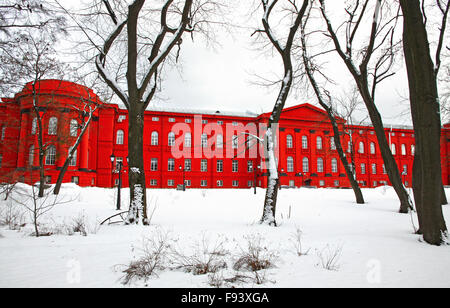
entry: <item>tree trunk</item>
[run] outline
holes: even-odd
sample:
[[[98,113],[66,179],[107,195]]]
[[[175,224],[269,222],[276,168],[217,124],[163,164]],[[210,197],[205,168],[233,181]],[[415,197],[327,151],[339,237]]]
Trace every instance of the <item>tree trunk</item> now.
[[[63,179],[66,172],[68,168],[70,161],[72,158],[72,156],[68,156],[70,157],[65,161],[63,166],[61,170],[58,175],[58,176],[53,193],[56,195],[58,195],[59,194]]]
[[[144,112],[142,111],[129,110],[130,120],[129,118],[128,146],[129,168],[128,177],[129,175],[130,197],[130,206],[127,221],[128,224],[137,223],[141,220],[144,225],[148,225],[146,197],[146,186],[144,169],[143,152]]]
[[[441,245],[447,230],[442,211],[443,191],[441,174],[440,149],[440,132],[441,128],[439,103],[436,78],[436,72],[431,58],[428,39],[419,2],[413,1],[400,0],[404,23],[403,38],[403,45],[408,76],[411,110],[416,142],[416,154],[414,162],[413,185],[415,201],[419,220],[420,230],[426,242],[433,245]]]

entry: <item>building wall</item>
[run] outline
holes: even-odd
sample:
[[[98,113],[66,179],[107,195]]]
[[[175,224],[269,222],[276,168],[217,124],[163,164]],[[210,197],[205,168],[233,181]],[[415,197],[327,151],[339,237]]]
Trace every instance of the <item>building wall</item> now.
[[[155,109],[144,112],[144,157],[147,188],[173,188],[187,180],[192,188],[247,188],[255,185],[265,187],[267,183],[263,145],[254,143],[254,136],[263,136],[269,113],[259,115],[185,111],[181,110],[164,111]],[[117,161],[121,159],[124,165],[121,175],[123,186],[128,186],[128,112],[116,105],[103,104],[91,90],[71,82],[52,80],[46,80],[39,83],[39,96],[40,113],[43,119],[44,142],[55,144],[57,151],[55,163],[44,167],[49,181],[54,183],[76,137],[71,137],[69,133],[70,119],[79,119],[82,115],[81,111],[86,101],[99,103],[99,107],[77,150],[77,165],[69,167],[63,182],[77,181],[82,186],[112,187],[117,183],[119,175],[116,169]],[[308,103],[284,109],[279,126],[279,166],[280,182],[284,186],[350,187],[336,150],[331,147],[333,131],[324,111]],[[0,126],[3,131],[0,148],[1,162],[1,181],[21,180],[30,183],[38,181],[38,151],[37,134],[31,133],[34,114],[31,84],[27,84],[13,99],[4,99],[0,106]],[[385,184],[390,184],[387,176],[383,171],[383,163],[373,128],[369,126],[346,125],[344,120],[338,119],[343,132],[342,145],[349,159],[348,144],[352,139],[357,179],[363,187],[375,187]],[[410,187],[412,174],[414,135],[413,130],[402,127],[385,129],[387,140],[396,147],[395,157],[401,173],[406,170],[402,176],[405,184]],[[445,125],[442,130],[441,147],[443,184],[449,185],[450,125]],[[48,124],[51,117],[58,118],[58,131],[56,135],[48,135]],[[185,146],[185,133],[191,132],[191,146]],[[158,133],[158,145],[152,145],[152,132]],[[175,145],[169,145],[169,132],[175,133]],[[207,147],[202,146],[202,133],[207,133]],[[191,160],[191,170],[183,170],[186,160]],[[169,171],[168,160],[174,158],[174,169]],[[218,145],[217,134],[223,135],[223,146]],[[35,146],[32,165],[29,150],[31,146]],[[123,132],[123,142],[118,142],[117,137],[119,131]],[[152,159],[157,161],[157,170],[151,170]],[[237,148],[233,147],[233,135],[238,137]],[[208,169],[201,171],[202,161],[206,162]],[[218,160],[223,162],[222,171],[217,169]],[[337,169],[332,166],[332,159],[337,160]],[[306,158],[308,162],[306,171],[303,163]],[[318,167],[318,160],[322,160],[322,164]],[[306,137],[306,147],[302,144]],[[322,146],[318,147],[318,137]],[[116,159],[111,162],[112,154]]]

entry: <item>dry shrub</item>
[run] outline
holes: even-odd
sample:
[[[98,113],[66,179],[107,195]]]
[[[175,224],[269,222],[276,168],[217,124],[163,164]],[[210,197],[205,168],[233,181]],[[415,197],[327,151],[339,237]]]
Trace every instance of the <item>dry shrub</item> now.
[[[152,276],[158,276],[157,271],[165,269],[168,260],[168,256],[172,243],[170,236],[170,232],[167,232],[160,229],[157,229],[150,238],[144,238],[143,241],[142,248],[136,250],[140,251],[141,255],[138,259],[130,262],[122,271],[125,274],[122,280],[122,284],[127,284],[136,279],[144,279],[145,281]]]
[[[227,264],[223,259],[228,252],[223,248],[227,240],[223,238],[219,237],[212,246],[210,239],[203,234],[200,242],[197,242],[194,246],[193,253],[188,255],[184,254],[180,249],[174,249],[172,253],[173,259],[172,261],[176,268],[181,268],[195,275],[202,275],[210,273],[215,273],[220,269],[227,268]]]
[[[242,270],[246,270],[256,272],[260,270],[267,269],[273,267],[275,261],[278,257],[277,252],[269,250],[263,242],[261,235],[252,235],[245,237],[247,241],[247,245],[246,249],[240,249],[241,251],[239,255],[234,263],[233,268],[238,271]]]
[[[342,245],[339,245],[332,247],[328,244],[325,248],[320,251],[317,251],[317,255],[319,258],[321,266],[325,269],[335,271],[339,270],[340,266],[339,261],[342,254]]]
[[[7,202],[5,205],[0,208],[0,226],[6,226],[11,230],[19,230],[20,228],[25,226],[25,214],[23,210],[18,206],[14,205],[14,203],[12,202]]]

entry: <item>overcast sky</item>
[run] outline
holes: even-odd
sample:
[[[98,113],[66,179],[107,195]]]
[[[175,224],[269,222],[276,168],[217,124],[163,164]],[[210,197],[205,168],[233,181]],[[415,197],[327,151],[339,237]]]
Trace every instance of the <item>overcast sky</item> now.
[[[172,69],[165,78],[160,95],[164,100],[151,103],[161,107],[166,106],[172,108],[180,107],[185,108],[233,111],[250,111],[258,113],[271,111],[275,102],[280,86],[275,86],[268,89],[254,84],[258,80],[255,74],[270,79],[283,76],[282,66],[279,54],[264,55],[254,49],[254,40],[251,36],[254,30],[250,29],[253,22],[248,22],[248,8],[245,1],[233,1],[239,5],[235,9],[235,20],[242,23],[242,28],[233,30],[231,35],[222,34],[217,37],[220,48],[207,48],[204,43],[197,41],[192,43],[188,36],[184,39],[181,54],[181,75],[179,70]],[[386,124],[410,124],[409,114],[406,110],[408,103],[404,101],[408,94],[407,80],[404,69],[400,69],[396,75],[379,86],[377,94],[377,104]],[[335,55],[329,59],[327,70],[338,84],[339,88],[348,90],[355,84],[340,58]],[[301,104],[306,102],[316,104],[316,97],[304,93],[291,93],[285,107]],[[331,15],[338,11],[338,7],[343,5],[341,1],[329,1],[328,9]],[[255,17],[259,24],[262,14],[261,9]],[[75,6],[75,2],[71,2],[71,6]]]

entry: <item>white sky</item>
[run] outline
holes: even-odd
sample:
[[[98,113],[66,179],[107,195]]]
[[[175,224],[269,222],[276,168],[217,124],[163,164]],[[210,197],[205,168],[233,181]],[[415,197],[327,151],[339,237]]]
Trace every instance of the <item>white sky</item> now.
[[[232,0],[239,5],[234,7],[235,17],[238,22],[242,21],[243,29],[235,30],[232,36],[221,34],[218,38],[219,48],[208,48],[198,40],[192,43],[189,37],[185,36],[180,59],[182,64],[181,69],[181,76],[178,70],[172,69],[165,78],[160,96],[165,99],[151,103],[160,107],[166,106],[172,108],[180,107],[185,108],[232,111],[250,111],[258,113],[271,111],[279,90],[279,86],[274,86],[269,89],[251,83],[258,80],[254,74],[271,79],[282,74],[282,66],[279,54],[263,55],[254,49],[254,37],[250,37],[254,30],[245,27],[249,27],[247,3]],[[410,124],[410,117],[407,111],[408,103],[403,100],[408,94],[408,85],[405,71],[402,67],[396,75],[379,85],[377,93],[377,104],[386,124]],[[341,89],[349,90],[354,84],[346,68],[342,65],[342,60],[335,55],[329,59],[327,70],[333,77]],[[307,102],[317,104],[314,96],[308,97],[307,93],[291,94],[286,104],[287,107]],[[342,2],[334,1],[328,1],[328,10],[331,16],[341,10]],[[259,23],[262,15],[261,8],[252,20],[252,24]],[[71,1],[71,6],[77,5]]]

